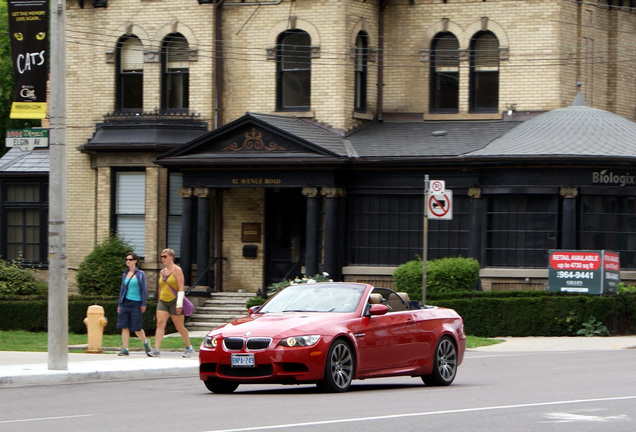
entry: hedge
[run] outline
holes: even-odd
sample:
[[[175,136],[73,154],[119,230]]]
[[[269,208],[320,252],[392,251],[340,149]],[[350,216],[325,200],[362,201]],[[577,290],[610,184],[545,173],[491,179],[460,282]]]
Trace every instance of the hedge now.
[[[47,331],[48,325],[48,312],[47,299],[40,297],[28,297],[20,298],[16,296],[0,298],[0,330],[23,330],[35,332]],[[92,305],[97,304],[103,307],[107,323],[104,329],[104,334],[119,334],[120,330],[116,329],[117,317],[117,307],[118,299],[111,297],[103,298],[68,298],[68,325],[70,333],[86,334],[86,326],[83,321],[87,316],[88,307]],[[147,311],[143,314],[142,327],[148,336],[154,335],[156,327],[156,300],[147,299]],[[168,322],[167,333],[176,331],[171,321]]]
[[[573,336],[593,317],[605,324],[612,334],[634,334],[636,319],[636,295],[621,295],[614,297],[608,297],[581,295],[554,296],[545,294],[526,297],[509,297],[480,295],[469,298],[461,298],[431,299],[428,304],[455,309],[463,318],[466,334],[484,337],[510,336],[514,337],[533,336]]]
[[[592,317],[606,325],[612,335],[634,334],[636,329],[636,294],[621,294],[614,296],[601,296],[574,294],[548,293],[544,291],[514,292],[467,292],[448,294],[437,294],[429,298],[428,304],[455,309],[462,316],[467,334],[480,337],[527,336],[574,336]],[[47,331],[47,302],[45,297],[16,297],[0,297],[0,330]],[[112,297],[88,298],[71,297],[69,301],[69,332],[81,334],[86,333],[84,321],[89,306],[96,304],[103,306],[108,323],[104,330],[104,334],[117,334],[116,323],[117,299]],[[155,313],[157,300],[149,299],[146,312],[143,317],[143,327],[148,335],[153,335],[156,327]],[[169,333],[175,329],[170,322]]]

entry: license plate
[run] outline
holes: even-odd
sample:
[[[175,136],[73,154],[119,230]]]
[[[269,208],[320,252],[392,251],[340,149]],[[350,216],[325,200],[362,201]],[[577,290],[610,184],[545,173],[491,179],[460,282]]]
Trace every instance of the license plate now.
[[[231,366],[234,368],[250,368],[255,366],[254,354],[232,354],[231,359]]]

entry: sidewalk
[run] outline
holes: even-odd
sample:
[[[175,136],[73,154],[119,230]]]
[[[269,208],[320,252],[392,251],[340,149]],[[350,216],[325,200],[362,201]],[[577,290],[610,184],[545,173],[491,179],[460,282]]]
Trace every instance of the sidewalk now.
[[[68,353],[68,370],[48,370],[48,352],[0,352],[0,387],[14,385],[33,385],[71,383],[101,380],[134,379],[186,376],[196,378],[198,374],[198,350],[189,358],[181,358],[182,352],[173,352],[163,351],[161,357],[153,358],[147,357],[143,351],[134,351],[127,357],[120,357],[115,354],[98,354]],[[636,349],[636,335],[631,336],[601,337],[546,337],[500,338],[503,342],[495,345],[470,349],[471,352],[521,352],[554,351],[607,350]]]
[[[524,352],[547,351],[568,351],[601,350],[636,349],[636,335],[628,336],[596,337],[587,337],[583,336],[575,337],[524,337],[514,338],[510,337],[498,338],[493,338],[504,342],[497,344],[475,348],[469,351],[486,352]]]
[[[116,351],[100,354],[68,353],[67,370],[48,370],[48,352],[18,352],[0,351],[0,387],[12,385],[33,385],[71,383],[101,380],[136,379],[188,376],[198,377],[198,346],[194,346],[195,351],[190,358],[182,358],[183,350],[175,351],[168,351],[162,350],[160,357],[148,357],[143,350],[137,351],[131,351],[129,356],[118,356]],[[206,332],[190,332],[190,337],[204,337]],[[165,337],[178,337],[178,334],[172,334]]]

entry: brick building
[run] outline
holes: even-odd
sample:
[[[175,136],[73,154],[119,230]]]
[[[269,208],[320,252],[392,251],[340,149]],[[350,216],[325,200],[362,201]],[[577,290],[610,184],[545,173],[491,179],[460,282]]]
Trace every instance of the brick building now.
[[[547,250],[568,247],[620,250],[626,274],[636,269],[635,225],[628,222],[613,230],[607,227],[612,218],[630,221],[633,217],[633,184],[594,184],[593,173],[611,172],[628,177],[633,170],[633,155],[610,144],[602,158],[594,145],[578,146],[561,133],[567,152],[532,152],[531,147],[544,149],[540,142],[515,141],[513,152],[489,151],[487,145],[510,137],[523,122],[570,105],[577,94],[577,83],[599,129],[605,126],[606,115],[619,115],[631,124],[636,118],[636,83],[633,77],[636,15],[633,2],[554,0],[280,0],[261,2],[174,0],[72,0],[67,2],[67,105],[68,263],[72,270],[111,229],[133,243],[152,281],[160,265],[158,252],[166,246],[176,249],[189,283],[230,291],[254,291],[287,275],[327,271],[339,280],[389,280],[393,269],[422,251],[423,175],[446,180],[446,187],[453,190],[453,221],[433,221],[429,234],[429,258],[463,255],[480,259],[484,288],[539,287],[547,275]],[[577,111],[556,129],[581,124]],[[634,139],[629,132],[610,135],[616,140]],[[590,214],[597,218],[593,228],[588,227]]]

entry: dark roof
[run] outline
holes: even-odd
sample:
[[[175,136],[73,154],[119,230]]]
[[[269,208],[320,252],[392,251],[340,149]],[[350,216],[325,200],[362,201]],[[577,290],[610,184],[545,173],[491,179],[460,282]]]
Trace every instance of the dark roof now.
[[[29,151],[23,151],[16,147],[9,150],[0,160],[0,174],[48,174],[49,170],[49,148],[39,148]]]
[[[390,123],[375,123],[364,129],[349,136],[348,139],[360,158],[378,159],[383,158],[412,158],[425,159],[443,157],[456,157],[482,148],[489,142],[518,126],[521,122],[507,121],[430,121],[426,122]]]
[[[247,115],[260,120],[270,125],[324,149],[336,155],[343,156],[347,156],[347,150],[342,140],[343,134],[315,124],[309,121],[293,117],[255,113],[247,113]]]
[[[560,159],[636,158],[636,123],[611,112],[589,107],[579,93],[575,99],[572,106],[547,112],[527,121],[504,135],[494,140],[484,148],[471,153],[467,158],[488,158],[529,159],[527,158]]]
[[[189,142],[208,132],[206,122],[157,122],[146,121],[137,123],[133,122],[123,123],[98,123],[93,137],[78,148],[83,151],[119,151],[124,150],[153,151],[166,151]]]
[[[251,113],[245,115],[184,145],[160,155],[157,160],[160,165],[195,165],[202,166],[244,164],[254,165],[295,164],[301,163],[334,165],[346,160],[349,155],[341,134],[299,118],[286,116]]]

